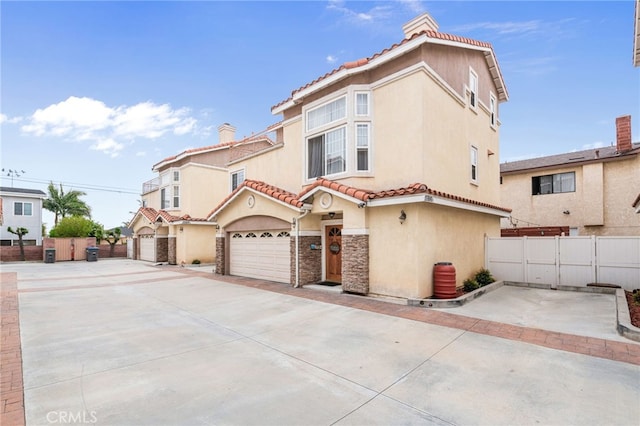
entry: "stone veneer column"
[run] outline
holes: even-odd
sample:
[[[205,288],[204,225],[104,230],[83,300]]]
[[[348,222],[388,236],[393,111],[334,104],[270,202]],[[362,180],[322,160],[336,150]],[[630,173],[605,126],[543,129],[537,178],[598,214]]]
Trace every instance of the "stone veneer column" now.
[[[168,263],[171,265],[176,265],[177,263],[177,239],[175,235],[169,235],[168,240]]]
[[[133,237],[132,240],[133,247],[132,252],[132,259],[134,260],[138,260],[138,242],[139,238],[137,237]]]
[[[300,236],[299,259],[299,270],[300,268],[299,283],[300,286],[317,283],[322,280],[322,261],[321,236]],[[295,286],[296,278],[296,255],[295,236],[292,234],[290,246],[291,284]],[[317,249],[310,249],[313,244]]]
[[[215,273],[221,275],[225,275],[226,271],[225,270],[225,237],[217,234],[216,239],[216,264]]]
[[[343,229],[342,238],[342,287],[344,291],[349,292],[363,294],[368,294],[369,290],[369,235],[346,235]]]
[[[168,262],[168,240],[170,239],[165,236],[156,237],[156,262],[160,263],[161,262]]]

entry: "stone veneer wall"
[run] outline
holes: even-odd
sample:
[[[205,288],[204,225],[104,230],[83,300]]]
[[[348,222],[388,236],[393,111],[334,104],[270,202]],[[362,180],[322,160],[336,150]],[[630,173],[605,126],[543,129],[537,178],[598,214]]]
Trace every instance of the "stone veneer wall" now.
[[[362,294],[367,294],[369,291],[369,235],[346,235],[342,234],[342,286],[344,291]]]
[[[217,235],[216,240],[216,264],[215,273],[221,275],[225,275],[226,271],[225,270],[225,238]]]
[[[177,263],[177,243],[176,245],[177,240],[175,236],[169,236],[168,239],[168,263],[172,265],[176,265]]]
[[[133,251],[132,249],[133,255],[132,253],[133,260],[138,260],[139,255],[138,250],[138,239],[139,238],[135,237],[131,240],[133,240]]]
[[[322,280],[322,261],[321,236],[300,236],[299,263],[300,273],[299,282],[300,286],[317,283]],[[295,236],[292,236],[290,245],[291,273],[291,284],[295,285],[296,279],[295,275],[296,271],[295,265],[296,259],[296,255]],[[312,251],[311,247],[312,244],[319,248]]]
[[[156,238],[156,262],[168,262],[168,238]]]

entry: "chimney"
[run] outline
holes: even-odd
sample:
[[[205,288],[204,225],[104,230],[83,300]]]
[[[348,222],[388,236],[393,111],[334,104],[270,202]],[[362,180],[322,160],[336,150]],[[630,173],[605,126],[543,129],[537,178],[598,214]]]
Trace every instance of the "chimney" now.
[[[632,149],[631,134],[631,116],[627,115],[616,118],[616,144],[617,152],[621,153],[628,151]]]
[[[221,144],[235,141],[235,134],[236,128],[228,123],[225,123],[218,127],[219,137],[219,143]]]
[[[437,32],[438,30],[438,25],[434,19],[427,13],[423,13],[405,24],[402,28],[405,34],[405,38],[407,39],[411,38],[414,34],[420,33],[422,31],[429,30]]]

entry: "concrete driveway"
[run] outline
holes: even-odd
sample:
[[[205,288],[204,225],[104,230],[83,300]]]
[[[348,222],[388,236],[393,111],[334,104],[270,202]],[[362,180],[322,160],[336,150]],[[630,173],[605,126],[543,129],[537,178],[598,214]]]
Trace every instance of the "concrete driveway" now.
[[[129,260],[101,260],[93,262],[2,264],[3,284],[9,272],[17,272],[25,423],[29,424],[174,425],[338,425],[454,424],[459,425],[595,424],[640,425],[640,344],[615,336],[615,323],[610,335],[598,326],[584,326],[574,335],[568,330],[551,328],[543,321],[521,318],[506,309],[503,323],[493,296],[488,294],[462,308],[441,312],[382,302],[373,299],[249,280],[213,279],[209,269],[161,267]],[[597,307],[613,303],[613,295],[599,295]],[[597,317],[588,304],[580,315],[586,319]],[[490,318],[483,318],[485,301],[491,308]],[[551,322],[563,321],[561,312]]]

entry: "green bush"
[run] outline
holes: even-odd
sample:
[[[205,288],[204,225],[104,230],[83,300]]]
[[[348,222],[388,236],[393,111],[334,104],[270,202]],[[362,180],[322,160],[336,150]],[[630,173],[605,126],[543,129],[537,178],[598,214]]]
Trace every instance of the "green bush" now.
[[[495,280],[494,278],[491,274],[489,270],[482,268],[477,272],[475,276],[475,280],[481,288],[496,281]]]
[[[635,290],[634,289],[632,298],[635,304],[640,304],[640,290]]]
[[[192,264],[201,264],[201,261],[198,259],[194,259],[192,262]]]
[[[463,281],[463,288],[466,293],[471,292],[479,288],[480,288],[480,286],[476,280],[472,278],[470,278]]]

